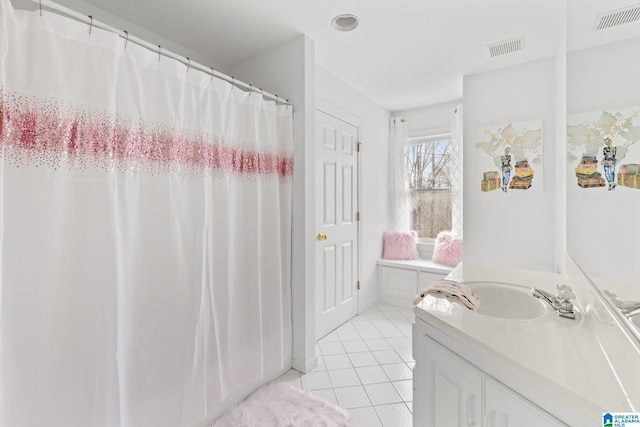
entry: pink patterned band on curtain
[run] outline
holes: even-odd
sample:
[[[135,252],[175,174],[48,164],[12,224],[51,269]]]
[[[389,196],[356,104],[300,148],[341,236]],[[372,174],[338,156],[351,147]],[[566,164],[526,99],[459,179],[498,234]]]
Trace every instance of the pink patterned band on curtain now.
[[[13,94],[9,95],[0,88],[0,154],[11,164],[29,163],[34,165],[55,168],[63,163],[79,169],[84,169],[90,161],[96,169],[127,171],[142,171],[150,174],[171,172],[189,175],[210,174],[216,176],[234,174],[252,178],[267,178],[290,179],[293,174],[293,159],[291,153],[279,153],[268,147],[232,146],[223,138],[200,134],[194,135],[160,124],[149,124],[140,119],[125,118],[117,114],[90,111],[77,107],[63,113],[54,100],[44,101]]]

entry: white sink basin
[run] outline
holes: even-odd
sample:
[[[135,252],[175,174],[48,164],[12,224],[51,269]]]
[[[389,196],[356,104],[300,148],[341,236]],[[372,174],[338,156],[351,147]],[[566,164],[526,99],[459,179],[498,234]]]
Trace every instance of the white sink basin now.
[[[465,282],[466,285],[477,293],[480,299],[480,303],[477,313],[498,318],[517,320],[529,320],[538,318],[543,316],[547,313],[548,309],[545,303],[531,295],[531,288],[515,284],[495,282]]]

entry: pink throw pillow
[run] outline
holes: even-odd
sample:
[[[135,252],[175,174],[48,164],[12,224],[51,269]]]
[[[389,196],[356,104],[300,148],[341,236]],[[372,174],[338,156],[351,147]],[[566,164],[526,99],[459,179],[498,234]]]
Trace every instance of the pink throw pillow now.
[[[411,260],[416,259],[418,254],[417,249],[417,234],[414,230],[409,232],[383,232],[383,259],[394,260]]]
[[[461,237],[455,235],[449,231],[441,231],[436,238],[435,246],[432,258],[432,261],[439,264],[455,267],[461,260],[462,256],[462,241]]]

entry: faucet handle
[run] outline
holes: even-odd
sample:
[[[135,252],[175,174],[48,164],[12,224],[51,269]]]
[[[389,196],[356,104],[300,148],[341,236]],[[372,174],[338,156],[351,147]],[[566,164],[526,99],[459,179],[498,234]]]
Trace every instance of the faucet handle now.
[[[563,300],[567,301],[571,299],[575,299],[576,297],[571,287],[571,286],[564,284],[558,284],[556,285],[557,293],[557,298]]]

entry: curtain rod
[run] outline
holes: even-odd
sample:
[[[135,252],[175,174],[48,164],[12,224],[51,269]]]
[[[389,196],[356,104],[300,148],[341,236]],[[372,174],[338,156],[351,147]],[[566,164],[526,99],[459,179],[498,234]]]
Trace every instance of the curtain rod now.
[[[90,33],[93,28],[96,28],[116,34],[121,38],[125,40],[125,44],[132,43],[163,56],[179,62],[186,66],[188,71],[191,67],[211,76],[227,82],[237,87],[253,92],[259,93],[264,97],[286,105],[292,105],[289,100],[263,90],[262,89],[229,76],[214,69],[190,60],[190,58],[181,56],[170,51],[162,49],[161,45],[154,45],[140,38],[130,35],[127,30],[121,31],[104,23],[97,21],[90,15],[86,16],[52,1],[48,0],[30,0],[39,5],[40,14],[42,17],[43,3],[47,10],[74,20],[87,24]]]

